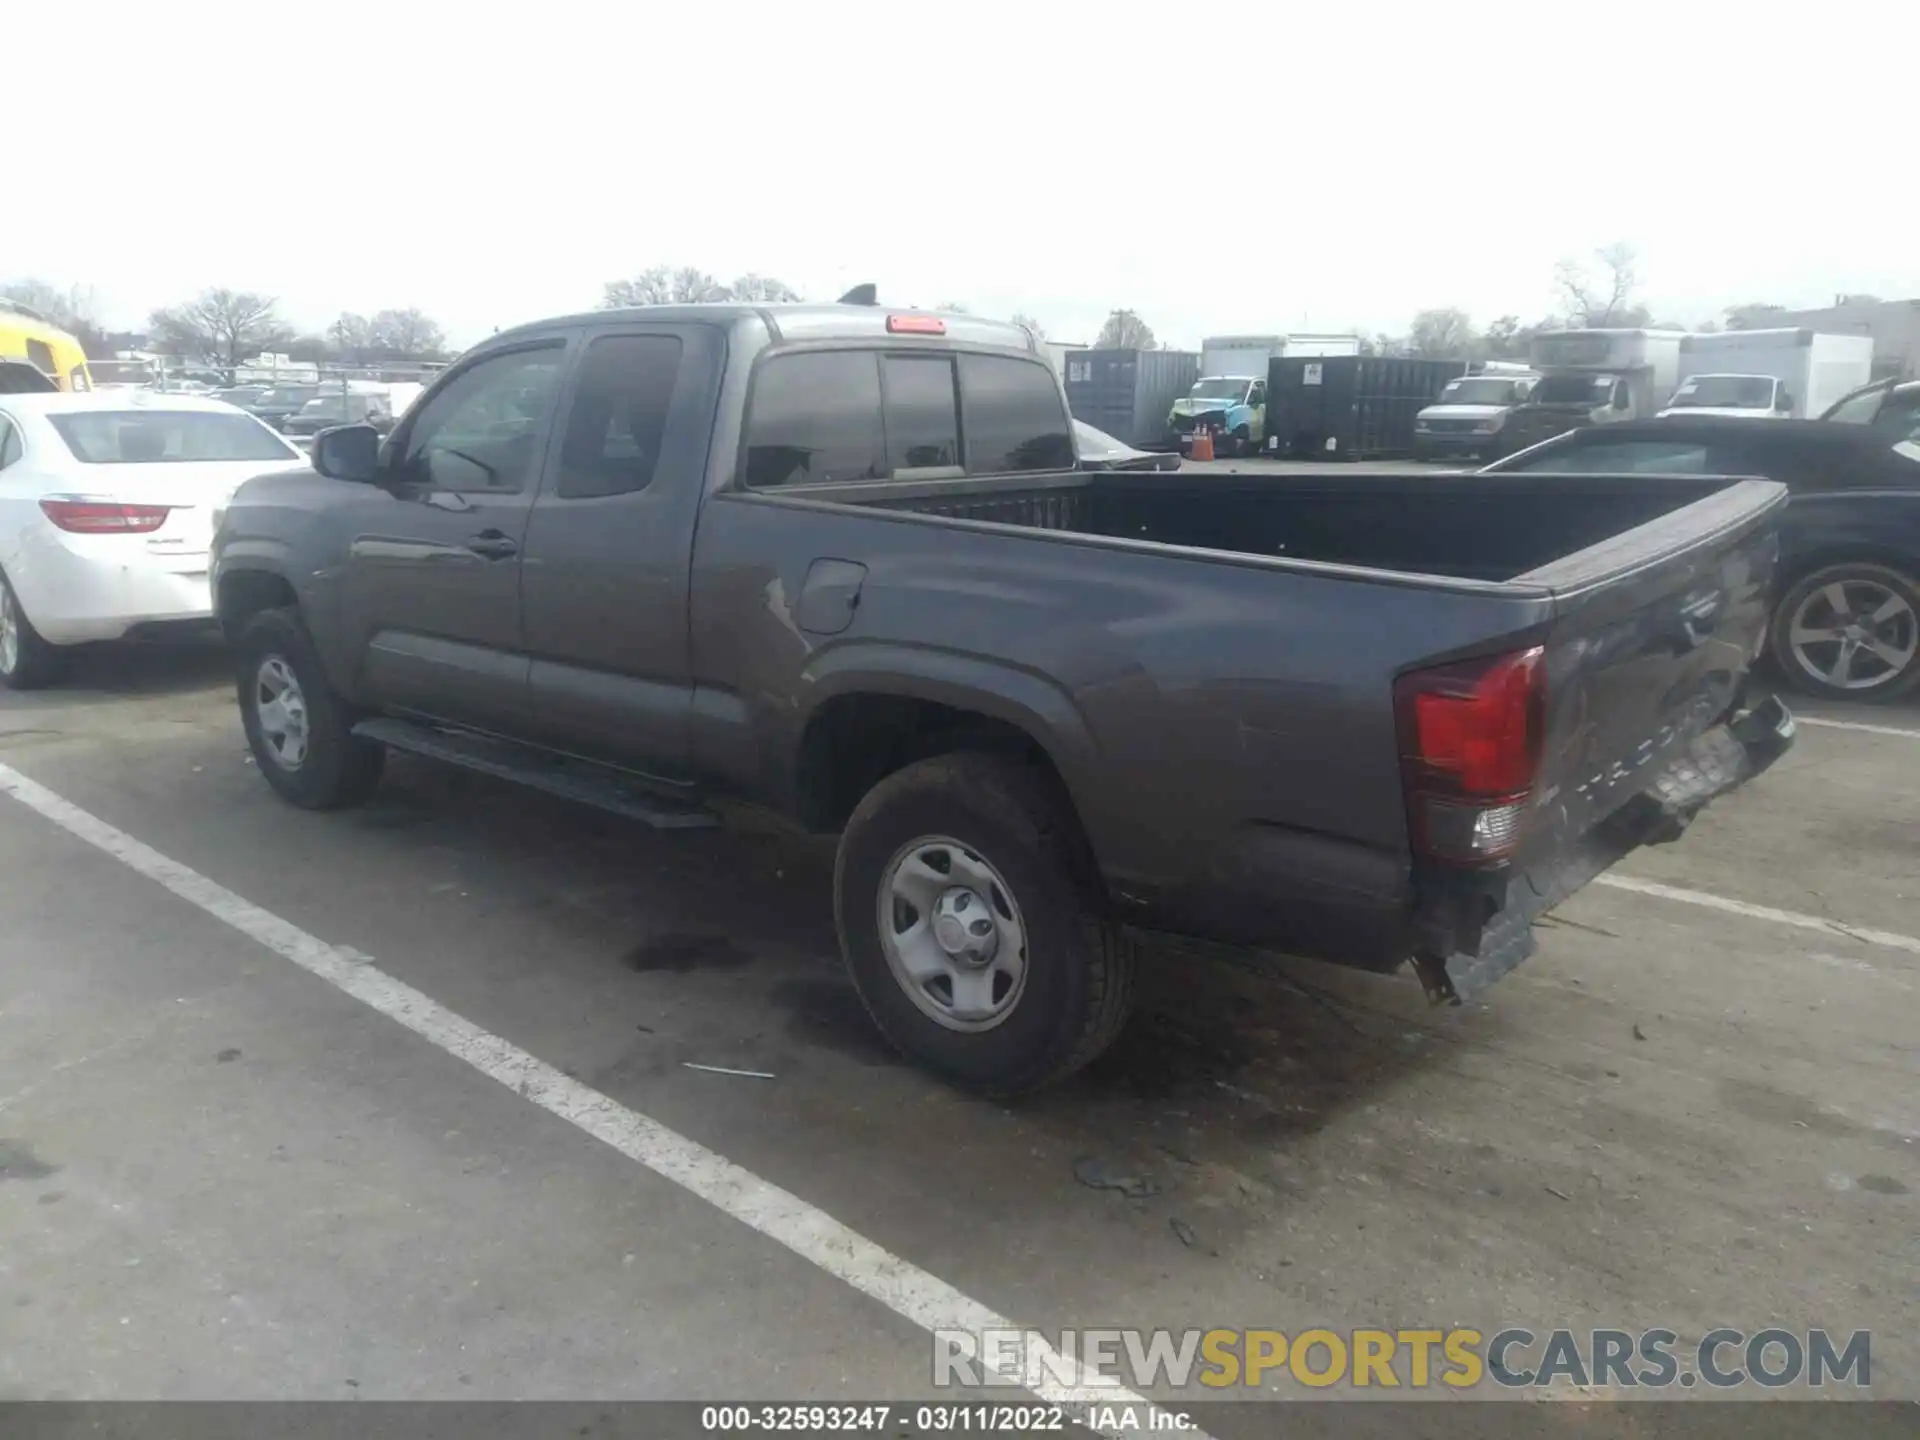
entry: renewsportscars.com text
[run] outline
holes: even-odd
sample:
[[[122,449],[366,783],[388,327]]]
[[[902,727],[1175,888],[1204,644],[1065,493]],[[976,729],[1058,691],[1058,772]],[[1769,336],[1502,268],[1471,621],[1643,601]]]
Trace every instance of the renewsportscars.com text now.
[[[1092,1388],[1276,1388],[1288,1382],[1310,1388],[1468,1389],[1477,1387],[1544,1388],[1560,1383],[1582,1387],[1635,1389],[1868,1387],[1872,1384],[1871,1334],[1864,1331],[1717,1328],[1690,1342],[1671,1330],[1501,1328],[1491,1332],[1457,1327],[1284,1331],[1265,1329],[1160,1330],[1088,1329],[1050,1334],[1020,1329],[934,1331],[932,1378],[936,1388],[1005,1385],[1031,1387],[1050,1382]]]

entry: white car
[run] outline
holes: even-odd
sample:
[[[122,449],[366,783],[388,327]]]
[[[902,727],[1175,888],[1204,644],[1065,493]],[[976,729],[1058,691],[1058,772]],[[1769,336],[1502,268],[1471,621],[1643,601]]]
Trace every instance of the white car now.
[[[257,474],[304,465],[303,456],[260,420],[221,402],[139,391],[0,394],[0,682],[17,690],[46,685],[60,674],[63,647],[123,637],[138,629],[211,619],[207,554],[219,512],[238,485]]]

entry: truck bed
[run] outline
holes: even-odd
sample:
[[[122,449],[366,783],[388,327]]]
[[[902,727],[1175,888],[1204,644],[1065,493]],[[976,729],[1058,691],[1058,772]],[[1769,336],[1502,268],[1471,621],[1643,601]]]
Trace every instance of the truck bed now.
[[[694,732],[701,770],[748,780],[794,718],[773,696],[880,688],[945,704],[1001,686],[996,713],[1041,736],[1073,797],[1117,903],[1150,927],[1388,969],[1410,951],[1409,917],[1446,913],[1411,852],[1393,693],[1400,676],[1459,661],[1544,646],[1549,707],[1537,786],[1553,813],[1513,872],[1534,895],[1554,892],[1577,842],[1683,758],[1693,740],[1739,707],[1764,624],[1783,486],[1723,477],[1339,473],[1060,474],[1018,480],[883,482],[720,495],[701,524],[692,605],[712,634],[746,635],[756,613],[779,616],[780,641],[751,648],[695,642],[702,715],[739,721]],[[1441,919],[1416,943],[1441,955],[1477,948]]]
[[[950,481],[912,486],[847,486],[809,496],[951,518],[1421,576],[1504,583],[1532,577],[1581,553],[1725,491],[1737,481],[1701,476],[1537,476],[1336,473],[1203,474],[1117,473],[1048,477],[1015,488],[1002,481],[979,485]]]

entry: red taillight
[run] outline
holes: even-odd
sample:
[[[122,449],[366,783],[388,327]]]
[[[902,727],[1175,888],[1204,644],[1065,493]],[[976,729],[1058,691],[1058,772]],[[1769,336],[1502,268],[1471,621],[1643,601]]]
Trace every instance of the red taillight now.
[[[1416,846],[1427,856],[1459,863],[1483,863],[1506,858],[1517,846],[1541,754],[1545,719],[1544,653],[1540,646],[1526,651],[1411,673],[1396,681],[1395,696],[1403,767]]]
[[[889,315],[886,322],[889,333],[943,335],[947,332],[944,319],[937,316],[910,314]]]
[[[152,533],[164,524],[171,507],[87,500],[42,499],[39,506],[54,525],[65,531],[84,534],[125,533]]]

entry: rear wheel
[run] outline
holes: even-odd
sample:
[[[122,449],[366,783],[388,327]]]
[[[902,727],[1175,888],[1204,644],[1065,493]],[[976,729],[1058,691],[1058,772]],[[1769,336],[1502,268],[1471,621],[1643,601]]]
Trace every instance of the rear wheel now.
[[[1905,694],[1920,684],[1920,581],[1888,567],[1866,561],[1824,567],[1790,586],[1774,612],[1771,636],[1773,656],[1793,686],[1815,696],[1857,700],[1886,700]]]
[[[883,1034],[907,1057],[958,1086],[993,1095],[1018,1094],[1067,1076],[1095,1057],[1117,1037],[1131,1005],[1133,954],[1104,915],[1073,857],[1080,842],[1076,820],[1044,776],[1018,761],[982,753],[959,753],[923,761],[896,772],[869,792],[846,826],[836,864],[836,915],[845,959],[856,987]]]
[[[377,784],[383,767],[384,747],[351,734],[354,712],[334,691],[296,611],[274,608],[257,614],[243,629],[236,644],[238,699],[247,740],[263,777],[284,799],[309,810],[337,808],[362,802]]]
[[[46,641],[33,627],[6,577],[0,573],[0,682],[15,690],[30,690],[44,687],[58,680],[64,668],[66,652]]]

